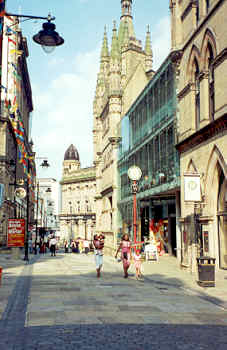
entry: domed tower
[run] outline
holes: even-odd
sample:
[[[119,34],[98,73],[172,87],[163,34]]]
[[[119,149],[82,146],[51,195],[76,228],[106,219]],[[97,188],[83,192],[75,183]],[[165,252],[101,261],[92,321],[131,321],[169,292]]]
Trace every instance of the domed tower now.
[[[67,175],[71,175],[69,174],[72,173],[77,170],[80,169],[80,162],[78,150],[76,148],[73,144],[71,144],[66,151],[64,156],[63,169],[63,176]]]

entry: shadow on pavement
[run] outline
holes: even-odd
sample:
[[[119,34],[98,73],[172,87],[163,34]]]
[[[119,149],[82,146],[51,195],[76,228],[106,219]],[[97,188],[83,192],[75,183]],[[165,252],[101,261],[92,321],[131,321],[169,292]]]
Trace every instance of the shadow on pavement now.
[[[13,256],[9,254],[0,254],[0,265],[3,269],[3,273],[4,275],[4,270],[7,269],[18,267],[28,264],[39,263],[43,261],[43,257],[44,258],[48,261],[49,259],[53,259],[57,258],[60,259],[64,258],[64,256],[60,254],[57,253],[56,257],[51,257],[51,255],[48,251],[46,254],[39,254],[35,255],[33,254],[29,254],[29,260],[28,262],[24,261],[24,255],[22,254],[20,259],[17,259],[13,258]]]
[[[191,305],[199,308],[200,304],[195,296],[185,290],[181,290],[184,286],[184,282],[176,278],[169,278],[161,274],[152,274],[142,282],[137,281],[131,272],[128,280],[122,277],[121,266],[117,265],[115,272],[109,272],[107,267],[101,279],[96,278],[94,262],[92,258],[88,262],[80,260],[78,264],[76,257],[73,261],[76,273],[71,272],[74,266],[70,266],[70,274],[63,274],[60,266],[56,263],[56,274],[52,275],[49,273],[32,275],[32,270],[35,265],[31,263],[24,267],[22,274],[17,280],[0,323],[0,350],[7,350],[87,350],[91,349],[104,350],[214,350],[223,350],[227,348],[227,326],[221,325],[219,318],[220,314],[218,310],[213,313],[211,307],[207,313],[198,311],[192,315]],[[61,261],[65,255],[57,255],[57,257],[41,256],[36,264],[45,262],[48,269],[48,261]],[[166,303],[173,304],[173,310],[164,311],[160,306],[165,297]],[[30,318],[36,323],[25,328],[26,320]],[[142,294],[143,285],[148,289],[145,300]],[[89,265],[93,271],[83,271],[83,266]],[[6,289],[0,289],[0,298],[5,295]],[[177,308],[177,304],[184,309],[184,313]],[[222,321],[227,319],[222,312]],[[105,310],[105,306],[109,309],[109,313]],[[158,302],[154,298],[155,292]],[[197,303],[193,303],[194,297]]]
[[[181,325],[169,324],[149,324],[143,325],[129,324],[109,324],[88,324],[48,326],[24,328],[23,333],[18,336],[16,344],[11,349],[10,345],[11,341],[7,342],[5,336],[1,337],[0,342],[1,349],[32,350],[69,350],[76,349],[83,350],[95,349],[102,350],[106,349],[111,350],[143,350],[147,349],[152,350],[214,350],[222,350],[226,349],[227,339],[225,326],[209,326],[191,325],[185,324]]]

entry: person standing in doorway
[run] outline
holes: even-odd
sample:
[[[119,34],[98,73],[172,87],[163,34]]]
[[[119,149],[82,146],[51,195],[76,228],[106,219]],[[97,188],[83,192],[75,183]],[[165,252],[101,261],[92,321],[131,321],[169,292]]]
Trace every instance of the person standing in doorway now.
[[[94,237],[93,243],[94,247],[94,251],[95,259],[96,264],[97,278],[100,278],[101,274],[101,269],[103,265],[103,252],[105,236],[101,234],[99,235],[96,234]]]
[[[50,240],[49,244],[50,248],[51,256],[56,256],[56,247],[57,241],[55,237],[53,236]]]
[[[124,234],[121,242],[116,253],[115,258],[117,258],[117,256],[120,250],[121,250],[121,258],[123,263],[124,277],[124,278],[128,278],[128,270],[130,266],[131,252],[131,243],[128,234]]]

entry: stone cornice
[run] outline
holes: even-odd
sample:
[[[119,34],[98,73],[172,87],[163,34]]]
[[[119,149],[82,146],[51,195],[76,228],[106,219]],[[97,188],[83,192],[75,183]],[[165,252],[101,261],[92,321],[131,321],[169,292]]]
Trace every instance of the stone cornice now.
[[[109,137],[109,143],[110,141],[111,145],[116,145],[120,143],[118,142],[120,142],[122,138],[117,136],[111,136],[113,137]]]
[[[176,147],[179,151],[181,153],[188,151],[202,143],[205,142],[211,138],[225,131],[227,131],[227,114],[224,114],[223,116],[214,121],[207,125],[203,128],[194,133],[187,138],[176,145]]]
[[[190,81],[178,94],[178,96],[177,94],[178,99],[182,99],[184,97],[190,92],[192,83]]]
[[[194,9],[197,5],[197,4],[196,0],[191,0],[188,5],[185,9],[182,15],[181,16],[181,20],[183,21],[185,19],[192,9],[193,7]]]
[[[227,59],[227,48],[224,49],[220,52],[218,56],[215,57],[213,64],[214,68],[218,67],[221,63]]]
[[[111,186],[107,188],[101,192],[101,196],[103,197],[112,192],[113,192],[113,187]]]

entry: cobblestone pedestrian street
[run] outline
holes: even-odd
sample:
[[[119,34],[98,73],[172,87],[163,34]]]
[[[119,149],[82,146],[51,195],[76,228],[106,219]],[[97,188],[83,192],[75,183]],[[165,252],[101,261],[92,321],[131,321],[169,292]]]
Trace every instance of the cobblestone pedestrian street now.
[[[110,257],[104,256],[104,272],[100,279],[96,278],[94,259],[93,255],[62,254],[58,253],[56,257],[51,258],[49,254],[35,258],[22,268],[8,298],[8,303],[2,313],[0,324],[0,350],[41,350],[112,349],[121,350],[166,349],[171,350],[186,349],[201,350],[209,349],[222,350],[227,349],[227,311],[219,306],[199,296],[191,289],[183,288],[183,283],[171,283],[163,277],[159,282],[152,279],[152,275],[157,272],[158,267],[157,263],[152,263],[150,276],[145,276],[144,281],[136,281],[132,268],[128,279],[122,278],[121,264],[116,262]],[[0,289],[0,298],[5,297],[7,279],[3,278],[2,285]]]

